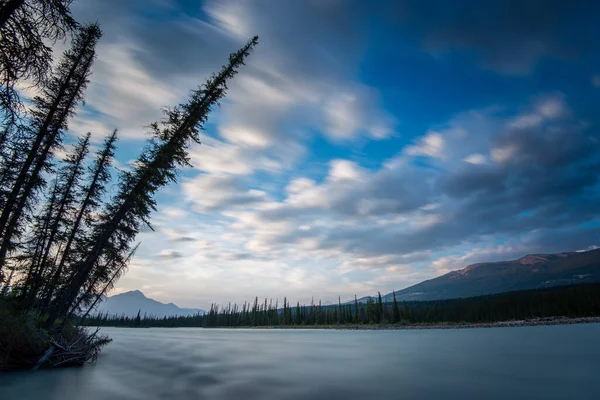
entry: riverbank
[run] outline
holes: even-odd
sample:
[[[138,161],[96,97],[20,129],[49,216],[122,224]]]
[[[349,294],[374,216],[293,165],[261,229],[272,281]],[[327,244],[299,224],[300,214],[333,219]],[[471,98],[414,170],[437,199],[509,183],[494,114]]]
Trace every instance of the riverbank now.
[[[308,330],[312,329],[331,330],[430,330],[491,328],[514,327],[537,326],[562,325],[584,324],[591,323],[600,323],[600,317],[579,317],[573,318],[561,316],[557,317],[550,317],[519,320],[513,320],[481,323],[451,322],[425,323],[411,323],[406,321],[396,324],[332,324],[310,325],[295,325],[239,326],[223,326],[203,327],[177,326],[155,327],[171,329],[177,328],[228,329],[285,330]],[[101,327],[114,327],[131,329],[148,328],[152,328],[152,326],[118,326],[104,325]]]
[[[280,326],[254,326],[236,327],[218,327],[220,328],[243,329],[320,329],[343,330],[417,330],[440,329],[463,329],[486,328],[515,327],[557,325],[564,325],[594,323],[600,323],[600,317],[582,317],[578,318],[560,317],[548,317],[523,320],[514,320],[483,323],[454,323],[450,322],[444,323],[418,324],[405,323],[399,324],[348,324],[318,325],[302,325]]]
[[[102,347],[112,340],[106,336],[99,334],[99,329],[91,331],[84,327],[77,326],[71,321],[61,322],[50,329],[45,327],[45,316],[31,311],[27,311],[20,308],[18,303],[4,300],[0,300],[0,372],[4,371],[53,368],[80,365],[95,361],[99,354]]]

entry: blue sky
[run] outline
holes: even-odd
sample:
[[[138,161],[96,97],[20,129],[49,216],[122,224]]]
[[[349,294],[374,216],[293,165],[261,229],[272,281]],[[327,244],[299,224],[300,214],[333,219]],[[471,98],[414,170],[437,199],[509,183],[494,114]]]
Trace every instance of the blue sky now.
[[[600,16],[595,2],[531,1],[524,2],[438,1],[165,1],[78,0],[72,7],[79,21],[99,21],[104,32],[84,106],[69,126],[72,137],[91,131],[97,144],[114,128],[120,128],[118,166],[125,169],[143,147],[147,124],[160,118],[160,107],[184,101],[188,92],[226,61],[226,56],[256,34],[261,42],[233,83],[226,100],[212,114],[201,145],[190,148],[193,167],[182,171],[179,184],[166,187],[159,195],[159,209],[153,216],[155,231],[138,235],[142,244],[126,276],[119,281],[114,293],[139,288],[150,297],[184,306],[206,307],[212,302],[244,301],[256,296],[308,302],[313,298],[331,301],[399,289],[475,262],[516,258],[528,253],[574,251],[592,248],[600,243],[598,202],[600,163],[597,106],[600,102],[600,55],[596,30]]]

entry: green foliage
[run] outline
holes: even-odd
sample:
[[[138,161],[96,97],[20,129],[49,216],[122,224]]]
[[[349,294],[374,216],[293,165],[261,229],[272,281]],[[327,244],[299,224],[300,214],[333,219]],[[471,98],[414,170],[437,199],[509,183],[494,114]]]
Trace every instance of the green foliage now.
[[[14,299],[0,298],[0,371],[7,370],[31,367],[44,351],[48,348],[50,337],[46,332],[38,327],[39,315],[34,312],[22,312],[19,303]]]

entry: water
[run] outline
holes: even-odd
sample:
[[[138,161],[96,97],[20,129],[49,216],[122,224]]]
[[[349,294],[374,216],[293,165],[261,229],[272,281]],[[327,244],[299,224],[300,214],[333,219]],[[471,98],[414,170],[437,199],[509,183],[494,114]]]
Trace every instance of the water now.
[[[578,325],[456,330],[392,331],[172,329],[104,329],[114,340],[103,352],[96,364],[79,368],[0,374],[0,400],[49,399],[218,399],[362,399],[600,399],[600,324]]]

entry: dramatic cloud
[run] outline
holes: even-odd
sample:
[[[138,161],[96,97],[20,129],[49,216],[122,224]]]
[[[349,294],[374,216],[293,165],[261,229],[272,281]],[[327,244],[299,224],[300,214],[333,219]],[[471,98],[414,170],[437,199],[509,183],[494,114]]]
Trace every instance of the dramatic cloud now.
[[[506,116],[495,130],[476,134],[488,136],[490,145],[485,152],[492,155],[493,163],[488,163],[477,141],[470,145],[466,128],[448,130],[445,135],[426,133],[419,142],[423,148],[437,150],[416,152],[411,145],[377,171],[369,171],[347,160],[336,160],[331,163],[328,174],[321,183],[305,178],[296,178],[286,187],[286,198],[282,201],[264,200],[263,206],[255,204],[262,196],[249,196],[250,191],[236,191],[243,201],[255,203],[244,212],[223,212],[235,220],[236,228],[253,234],[246,245],[255,253],[281,252],[283,246],[299,247],[316,253],[332,251],[340,256],[349,255],[357,259],[369,258],[390,260],[416,252],[441,250],[486,236],[493,237],[575,227],[599,216],[595,205],[598,200],[599,149],[594,132],[564,111],[558,114],[556,106],[535,124],[515,124],[516,121],[539,112],[541,104],[536,100],[522,113]],[[454,154],[438,150],[444,141],[450,143],[458,141],[469,148],[467,152],[477,151],[469,163],[456,163]],[[424,155],[441,161],[437,169],[423,168],[411,163],[409,157],[415,154]],[[238,203],[237,197],[223,196],[225,210]],[[493,157],[494,149],[513,149],[500,157]],[[551,99],[552,104],[558,104],[562,96]],[[205,207],[204,199],[195,203]],[[472,112],[478,120],[482,113]]]
[[[593,111],[597,100],[597,5],[592,2],[537,1],[492,3],[470,0],[455,2],[386,1],[375,4],[357,1],[162,1],[75,1],[74,12],[81,21],[100,21],[104,31],[85,104],[69,127],[73,136],[92,131],[95,142],[118,126],[120,137],[117,165],[129,169],[142,148],[147,124],[161,118],[161,107],[185,101],[186,94],[227,61],[227,55],[256,34],[261,42],[230,86],[225,101],[212,113],[200,144],[190,147],[191,168],[182,171],[179,185],[167,187],[158,194],[158,211],[152,218],[154,230],[146,229],[137,237],[142,243],[127,275],[119,282],[117,290],[146,288],[158,298],[184,306],[205,307],[211,302],[243,301],[257,296],[310,302],[311,297],[333,300],[399,289],[473,262],[517,258],[527,253],[586,249],[600,244],[599,185],[600,168],[598,120]]]

